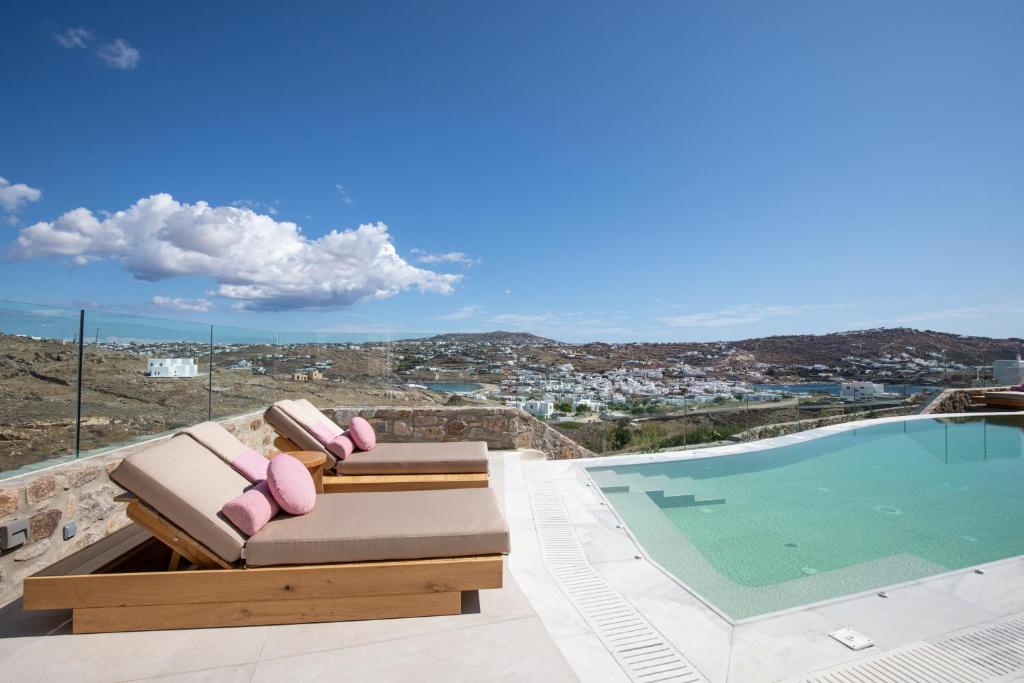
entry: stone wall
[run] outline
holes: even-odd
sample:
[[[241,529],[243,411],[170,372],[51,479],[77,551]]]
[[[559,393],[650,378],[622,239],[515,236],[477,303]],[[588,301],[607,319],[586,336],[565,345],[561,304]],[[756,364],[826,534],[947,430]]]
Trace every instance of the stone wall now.
[[[913,414],[917,408],[910,406],[873,410],[854,414],[834,415],[817,418],[758,426],[734,435],[731,440],[741,442],[752,441],[786,435],[832,425],[859,420],[886,417],[890,417]]]
[[[415,442],[479,440],[487,442],[491,450],[530,448],[542,451],[551,459],[565,459],[594,457],[593,453],[520,409],[512,407],[465,407],[425,406],[421,407],[355,406],[323,410],[339,424],[345,426],[354,415],[362,416],[372,424],[381,442]]]
[[[170,437],[165,436],[77,460],[70,461],[0,481],[0,524],[26,518],[29,522],[29,541],[20,547],[0,553],[0,606],[21,595],[21,579],[129,524],[122,505],[112,499],[122,490],[108,478],[108,474],[127,455]],[[262,452],[271,452],[274,432],[263,420],[261,412],[227,420],[221,423],[247,445]],[[70,522],[77,524],[77,534],[67,541],[63,541],[63,526]]]

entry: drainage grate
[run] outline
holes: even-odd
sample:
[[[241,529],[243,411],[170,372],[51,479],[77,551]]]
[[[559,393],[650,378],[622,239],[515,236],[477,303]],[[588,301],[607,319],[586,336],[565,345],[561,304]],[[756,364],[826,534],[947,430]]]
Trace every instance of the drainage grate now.
[[[1024,674],[1024,616],[1018,615],[992,625],[961,632],[955,635],[909,645],[879,655],[875,657],[814,674],[804,680],[808,683],[886,683],[892,681],[924,681],[930,683],[979,683],[984,681],[1017,680]]]
[[[680,683],[705,682],[705,678],[591,566],[578,539],[563,503],[542,462],[525,463],[527,472],[528,487],[544,565],[566,595],[632,680],[647,683],[669,682]]]

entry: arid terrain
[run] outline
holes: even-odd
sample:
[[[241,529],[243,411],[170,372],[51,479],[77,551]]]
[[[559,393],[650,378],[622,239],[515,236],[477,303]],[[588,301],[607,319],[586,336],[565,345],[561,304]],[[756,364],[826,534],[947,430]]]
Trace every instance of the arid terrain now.
[[[247,369],[230,369],[238,360],[249,359],[256,365],[275,352],[268,346],[237,347],[214,354],[213,393],[208,392],[210,381],[208,355],[192,353],[199,361],[199,377],[187,378],[154,378],[146,376],[146,355],[99,346],[86,346],[83,361],[81,452],[100,448],[190,425],[207,419],[209,409],[215,419],[257,410],[280,398],[306,397],[319,405],[372,404],[379,405],[402,405],[446,402],[450,397],[427,390],[396,385],[388,374],[386,356],[378,349],[353,349],[341,347],[289,346],[285,354],[292,360],[278,359],[276,383],[271,373],[259,374]],[[0,335],[0,472],[36,461],[73,453],[77,366],[77,346],[59,341]],[[291,380],[292,369],[313,361],[331,361],[331,367],[323,370],[323,379],[311,381]],[[184,357],[190,349],[175,349]]]

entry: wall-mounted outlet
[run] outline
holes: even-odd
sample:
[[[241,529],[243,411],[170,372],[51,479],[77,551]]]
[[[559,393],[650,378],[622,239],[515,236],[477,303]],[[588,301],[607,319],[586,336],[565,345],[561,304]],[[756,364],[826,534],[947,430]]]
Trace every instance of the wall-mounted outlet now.
[[[67,522],[63,527],[63,540],[69,540],[75,536],[77,532],[77,526],[75,522]]]
[[[10,550],[27,543],[29,524],[28,519],[8,522],[0,526],[0,551]]]

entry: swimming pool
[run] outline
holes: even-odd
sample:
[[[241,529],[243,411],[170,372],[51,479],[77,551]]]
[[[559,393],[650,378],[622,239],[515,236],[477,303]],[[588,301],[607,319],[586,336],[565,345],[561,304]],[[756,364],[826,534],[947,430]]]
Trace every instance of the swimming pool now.
[[[699,596],[735,621],[1024,554],[1024,415],[906,420],[862,427],[789,445],[739,454],[588,468],[589,474],[649,556]]]

